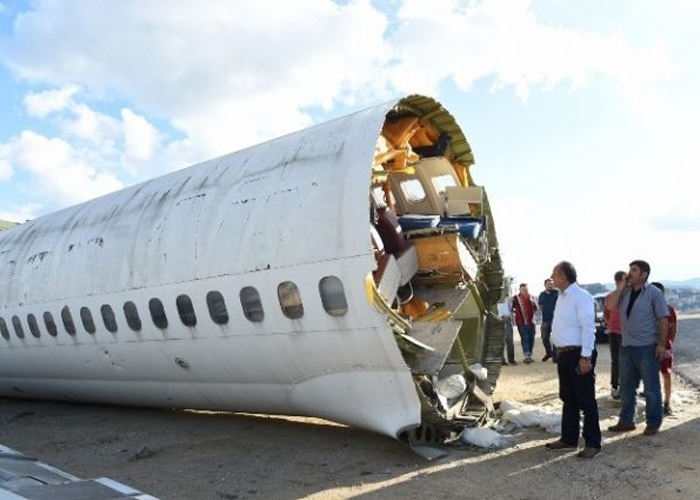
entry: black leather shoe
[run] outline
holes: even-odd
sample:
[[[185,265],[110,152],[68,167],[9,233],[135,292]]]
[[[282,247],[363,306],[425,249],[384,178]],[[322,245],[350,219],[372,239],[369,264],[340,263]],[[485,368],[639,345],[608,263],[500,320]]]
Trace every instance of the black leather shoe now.
[[[546,355],[542,358],[542,362],[544,362],[548,361],[551,357],[552,356],[548,354]]]
[[[549,442],[545,444],[545,447],[550,450],[559,450],[574,449],[578,447],[575,445],[570,444],[563,442],[560,438],[560,440]]]
[[[612,426],[608,427],[608,431],[615,432],[623,432],[632,431],[636,429],[636,425],[633,423],[628,423],[618,422],[618,423]]]
[[[595,456],[601,452],[600,448],[587,447],[578,453],[577,452],[577,457],[581,458],[590,459],[594,458]]]

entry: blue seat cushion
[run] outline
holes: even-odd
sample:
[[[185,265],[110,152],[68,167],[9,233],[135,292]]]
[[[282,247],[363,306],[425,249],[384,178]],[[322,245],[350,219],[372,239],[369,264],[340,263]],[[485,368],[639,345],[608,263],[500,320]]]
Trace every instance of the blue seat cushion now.
[[[399,223],[404,231],[437,227],[440,221],[440,216],[436,215],[407,214],[399,217]]]
[[[467,239],[477,239],[480,235],[484,228],[483,220],[481,217],[463,216],[454,216],[450,217],[442,217],[437,227],[457,226],[461,236]]]

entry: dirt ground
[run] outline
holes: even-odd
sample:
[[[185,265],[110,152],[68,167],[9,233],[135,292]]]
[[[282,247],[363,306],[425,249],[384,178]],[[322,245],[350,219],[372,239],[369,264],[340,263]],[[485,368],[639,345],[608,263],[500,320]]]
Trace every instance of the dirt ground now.
[[[0,443],[83,478],[111,477],[164,500],[277,499],[401,499],[494,498],[518,500],[551,499],[696,499],[700,497],[700,404],[697,391],[677,379],[674,415],[666,419],[658,436],[643,437],[643,423],[632,433],[615,435],[604,430],[615,422],[620,405],[609,397],[609,354],[605,343],[599,346],[597,389],[604,440],[602,453],[592,460],[578,459],[573,452],[546,451],[543,444],[556,437],[539,428],[519,428],[507,447],[489,451],[463,445],[447,447],[448,456],[431,462],[420,458],[392,439],[319,420],[235,414],[180,412],[0,399]],[[539,344],[534,365],[505,366],[494,399],[559,408],[555,364],[538,361],[544,355]]]

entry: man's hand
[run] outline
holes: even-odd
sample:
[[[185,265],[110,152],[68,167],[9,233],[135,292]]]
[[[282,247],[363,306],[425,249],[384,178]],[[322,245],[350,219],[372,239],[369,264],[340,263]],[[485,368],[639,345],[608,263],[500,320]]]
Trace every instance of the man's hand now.
[[[664,360],[668,357],[668,353],[666,349],[665,345],[661,345],[659,343],[656,347],[656,357],[659,361],[663,361]]]
[[[592,370],[592,364],[590,358],[586,357],[581,357],[579,360],[579,367],[581,375],[585,375],[586,374]]]

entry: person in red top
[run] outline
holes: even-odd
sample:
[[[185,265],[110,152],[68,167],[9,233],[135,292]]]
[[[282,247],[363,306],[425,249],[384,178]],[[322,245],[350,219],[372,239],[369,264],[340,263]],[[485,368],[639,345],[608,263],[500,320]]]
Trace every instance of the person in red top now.
[[[668,320],[668,333],[666,345],[666,358],[660,361],[660,370],[663,379],[664,399],[663,408],[665,416],[672,414],[670,403],[672,380],[671,376],[673,369],[673,344],[677,331],[677,317],[675,309],[669,303],[668,308],[669,313]],[[660,290],[665,293],[665,287],[660,282],[652,282],[651,284]]]
[[[534,313],[538,308],[537,304],[533,296],[529,294],[527,284],[523,283],[519,285],[519,293],[512,298],[512,313],[521,338],[521,343],[523,351],[525,357],[524,362],[528,364],[534,361],[532,357],[534,345],[535,329]]]
[[[606,331],[608,335],[609,345],[611,356],[611,376],[610,380],[611,386],[611,397],[616,400],[620,400],[619,389],[619,359],[622,331],[621,326],[619,308],[609,311],[608,306],[612,292],[605,296],[604,303],[604,316],[606,324]],[[617,271],[614,275],[616,289],[619,288],[620,283],[627,280],[627,273],[623,271]]]

